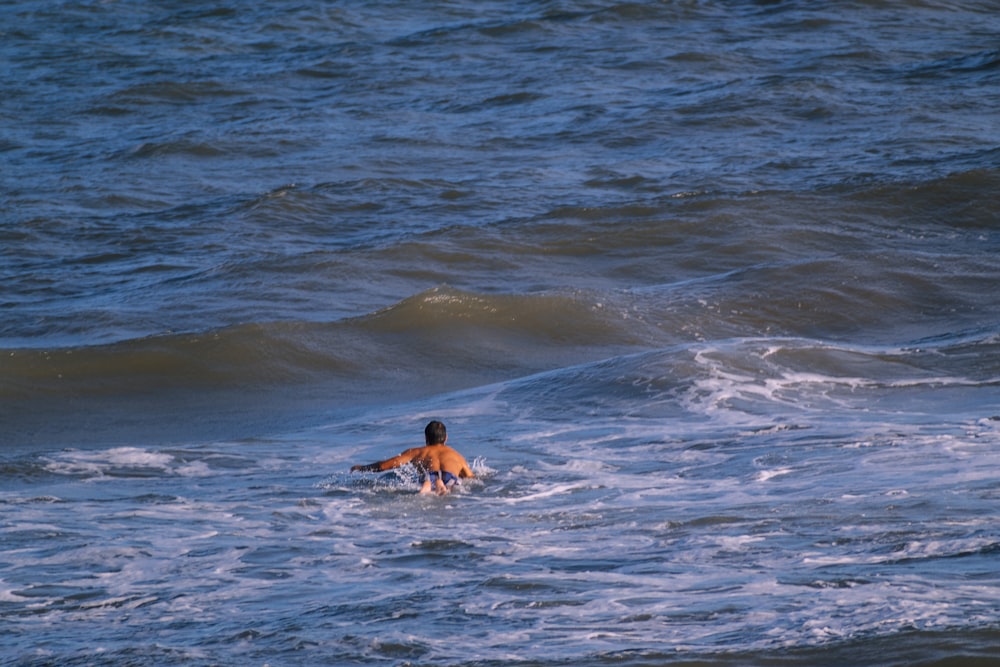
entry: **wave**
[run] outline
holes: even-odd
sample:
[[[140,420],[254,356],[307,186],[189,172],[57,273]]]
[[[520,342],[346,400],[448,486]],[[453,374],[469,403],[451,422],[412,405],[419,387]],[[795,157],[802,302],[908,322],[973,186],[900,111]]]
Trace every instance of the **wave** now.
[[[1000,382],[1000,364],[983,361],[1000,353],[1000,343],[994,333],[967,333],[944,340],[906,347],[863,346],[801,338],[747,338],[683,344],[567,367],[504,383],[493,395],[492,400],[520,407],[518,413],[544,419],[545,415],[558,414],[564,421],[574,415],[587,420],[601,413],[631,419],[669,420],[675,430],[687,423],[700,430],[708,423],[748,435],[769,435],[779,431],[806,429],[813,423],[852,423],[860,433],[866,430],[865,424],[904,418],[914,423],[936,423],[942,413],[978,425],[975,429],[993,432],[997,420],[995,398]]]
[[[700,378],[708,368],[710,377],[744,377],[755,383],[775,382],[777,377],[809,383],[811,378],[852,389],[861,386],[897,387],[909,384],[976,384],[996,382],[1000,372],[1000,334],[987,327],[915,340],[906,346],[882,347],[783,336],[725,337],[733,320],[716,317],[722,308],[748,310],[757,299],[743,294],[744,302],[717,300],[715,306],[706,305],[706,297],[726,284],[748,280],[744,274],[698,285],[684,284],[684,298],[665,298],[676,286],[654,289],[652,296],[641,291],[611,294],[584,290],[532,295],[487,294],[442,287],[427,290],[369,315],[332,322],[292,321],[242,324],[206,332],[153,336],[97,346],[7,349],[0,352],[0,397],[8,399],[111,395],[174,389],[271,389],[307,384],[339,384],[355,392],[421,384],[425,393],[486,384],[561,369],[575,374],[582,364],[605,363],[620,371],[636,353],[650,355],[639,363],[642,368],[656,367],[656,358],[672,358],[680,350],[687,366],[666,371],[672,377]],[[767,319],[765,310],[783,307],[772,302],[743,317]]]
[[[170,334],[127,340],[106,345],[63,348],[20,348],[3,350],[0,398],[15,398],[128,393],[134,391],[282,386],[320,382],[382,382],[396,378],[430,380],[431,386],[447,387],[449,371],[464,377],[495,372],[522,374],[566,360],[568,348],[624,346],[640,342],[629,330],[628,322],[594,299],[571,295],[520,296],[475,294],[443,287],[428,290],[367,316],[326,323],[296,321],[242,324],[202,333]]]
[[[1000,291],[983,288],[995,283],[993,193],[1000,185],[1000,171],[977,168],[930,181],[850,185],[818,192],[681,193],[649,175],[604,170],[588,179],[581,202],[536,200],[537,213],[511,218],[502,193],[457,179],[359,179],[300,186],[293,184],[242,197],[197,201],[157,211],[162,193],[150,193],[123,203],[148,210],[116,216],[119,199],[91,198],[103,215],[83,226],[51,216],[0,231],[19,251],[0,270],[8,290],[0,305],[6,312],[0,333],[8,341],[71,339],[89,344],[174,330],[201,331],[264,318],[291,322],[356,315],[443,282],[494,300],[500,292],[527,308],[551,295],[586,291],[631,313],[633,329],[659,330],[669,341],[677,330],[703,339],[758,335],[790,335],[897,340],[995,317]],[[602,190],[593,202],[586,190]],[[626,189],[621,197],[603,190]]]

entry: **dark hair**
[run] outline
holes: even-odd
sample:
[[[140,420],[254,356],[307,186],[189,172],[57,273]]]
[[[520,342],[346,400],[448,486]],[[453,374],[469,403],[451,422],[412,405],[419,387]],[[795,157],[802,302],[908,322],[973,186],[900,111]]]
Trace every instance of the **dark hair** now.
[[[447,437],[447,433],[445,425],[439,421],[432,421],[425,427],[425,440],[427,445],[436,444],[443,444]]]

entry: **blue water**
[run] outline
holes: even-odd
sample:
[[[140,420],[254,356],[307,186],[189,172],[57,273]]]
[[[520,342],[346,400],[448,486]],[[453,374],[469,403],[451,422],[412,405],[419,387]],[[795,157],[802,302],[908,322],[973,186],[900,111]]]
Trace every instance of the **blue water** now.
[[[24,665],[804,665],[968,666],[1000,662],[1000,519],[1000,197],[1000,17],[991,3],[851,2],[455,2],[440,3],[10,2],[0,12],[0,665]],[[415,470],[363,475],[348,470],[420,443],[426,421],[441,418],[478,477],[445,498],[419,496]]]

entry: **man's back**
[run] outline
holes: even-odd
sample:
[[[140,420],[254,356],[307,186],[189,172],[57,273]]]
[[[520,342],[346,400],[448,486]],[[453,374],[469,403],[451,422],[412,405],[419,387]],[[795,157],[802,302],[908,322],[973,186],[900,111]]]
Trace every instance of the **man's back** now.
[[[461,454],[449,446],[442,443],[409,449],[400,456],[410,456],[409,462],[423,472],[448,472],[460,477],[470,478],[475,476],[467,462]]]

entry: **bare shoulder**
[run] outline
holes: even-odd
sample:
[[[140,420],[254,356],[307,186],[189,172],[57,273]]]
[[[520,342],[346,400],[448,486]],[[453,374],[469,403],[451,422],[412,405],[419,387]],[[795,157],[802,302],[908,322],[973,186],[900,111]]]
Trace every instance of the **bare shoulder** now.
[[[409,448],[405,450],[401,453],[401,456],[417,456],[423,453],[426,448],[422,446],[420,447],[415,447]]]
[[[426,447],[414,447],[405,450],[401,453],[392,459],[397,466],[401,465],[425,458],[426,458]]]

